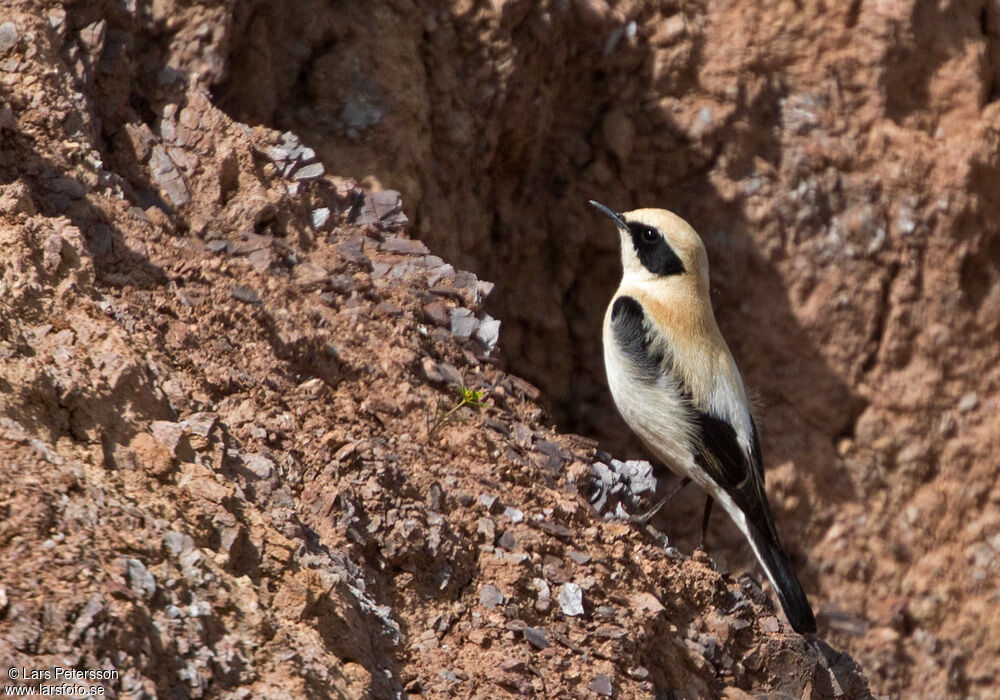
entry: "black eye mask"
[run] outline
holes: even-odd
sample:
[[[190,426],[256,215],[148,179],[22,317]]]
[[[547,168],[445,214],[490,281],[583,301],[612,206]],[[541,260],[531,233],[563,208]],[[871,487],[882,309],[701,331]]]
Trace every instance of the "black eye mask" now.
[[[676,253],[670,246],[663,235],[656,229],[650,226],[636,222],[627,222],[627,227],[631,236],[632,242],[641,263],[645,268],[655,275],[668,276],[682,274],[685,270],[682,262]]]

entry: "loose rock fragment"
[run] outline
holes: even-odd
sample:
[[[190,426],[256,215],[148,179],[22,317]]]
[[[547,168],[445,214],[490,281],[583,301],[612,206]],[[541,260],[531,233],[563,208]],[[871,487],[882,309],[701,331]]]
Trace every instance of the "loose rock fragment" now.
[[[613,689],[611,679],[608,675],[597,674],[589,686],[591,690],[599,695],[610,696],[613,694]]]
[[[130,588],[136,593],[146,598],[151,598],[156,592],[157,588],[155,580],[151,573],[147,570],[143,563],[137,559],[131,558],[127,560],[127,574]]]
[[[479,601],[482,606],[488,609],[491,609],[503,603],[505,599],[503,594],[497,587],[490,584],[487,584],[482,587]]]
[[[495,348],[498,342],[501,322],[488,314],[484,314],[475,332],[475,337],[481,344],[485,346],[488,352],[492,352]]]
[[[20,36],[15,24],[11,20],[0,24],[0,54],[5,53],[15,46],[19,42]]]
[[[450,329],[453,336],[458,339],[463,340],[470,338],[478,327],[479,323],[471,310],[464,308],[451,309],[450,316]]]
[[[262,301],[258,294],[249,288],[239,285],[232,285],[230,289],[230,295],[234,298],[245,303],[256,304],[261,304]]]
[[[398,254],[411,255],[427,255],[430,251],[422,241],[404,238],[399,236],[390,236],[381,244],[380,249],[386,252]]]
[[[262,479],[266,479],[270,477],[274,471],[275,467],[274,462],[262,455],[258,454],[248,454],[243,456],[243,464],[245,468],[258,478]]]
[[[572,583],[566,583],[561,586],[557,595],[557,600],[564,615],[569,616],[578,616],[584,613],[582,598],[583,598],[582,591],[579,585]]]
[[[544,630],[525,626],[522,632],[524,638],[535,647],[539,649],[544,649],[550,646],[550,642],[548,640]]]
[[[319,229],[323,228],[329,219],[331,214],[330,208],[322,207],[324,208],[318,208],[312,211],[311,215],[311,219],[313,227]]]
[[[534,578],[531,583],[537,593],[535,605],[536,611],[545,612],[549,609],[551,601],[551,595],[550,588],[546,580],[542,578]]]
[[[325,169],[322,163],[312,163],[314,164],[307,165],[295,171],[292,176],[296,181],[306,181],[318,179],[325,174]]]

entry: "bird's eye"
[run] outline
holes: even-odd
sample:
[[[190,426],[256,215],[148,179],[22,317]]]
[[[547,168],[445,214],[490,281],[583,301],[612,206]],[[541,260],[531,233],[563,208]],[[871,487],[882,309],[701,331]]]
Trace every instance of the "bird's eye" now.
[[[644,242],[651,243],[656,241],[659,237],[658,233],[652,228],[646,228],[642,229],[642,238]]]

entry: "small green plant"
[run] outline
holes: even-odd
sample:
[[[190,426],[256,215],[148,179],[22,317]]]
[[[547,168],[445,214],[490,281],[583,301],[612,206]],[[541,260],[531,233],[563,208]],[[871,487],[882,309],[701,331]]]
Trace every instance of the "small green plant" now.
[[[474,408],[479,408],[485,405],[482,401],[483,397],[483,393],[460,384],[459,389],[460,399],[458,403],[449,409],[446,406],[439,408],[439,414],[434,424],[428,433],[429,437],[433,437],[437,432],[447,421],[452,420],[455,415],[462,407],[467,406]]]

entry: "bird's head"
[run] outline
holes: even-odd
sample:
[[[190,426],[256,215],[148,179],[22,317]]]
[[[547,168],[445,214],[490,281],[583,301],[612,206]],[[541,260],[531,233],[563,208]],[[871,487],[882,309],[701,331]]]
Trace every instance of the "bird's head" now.
[[[621,214],[595,201],[589,202],[612,219],[620,233],[623,282],[649,287],[676,290],[686,290],[707,297],[709,283],[707,255],[701,238],[687,222],[671,212],[660,209],[639,209]]]

